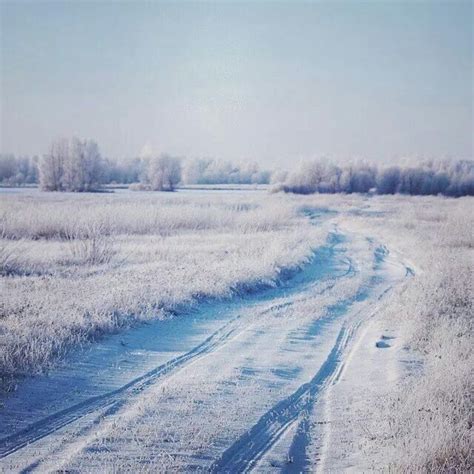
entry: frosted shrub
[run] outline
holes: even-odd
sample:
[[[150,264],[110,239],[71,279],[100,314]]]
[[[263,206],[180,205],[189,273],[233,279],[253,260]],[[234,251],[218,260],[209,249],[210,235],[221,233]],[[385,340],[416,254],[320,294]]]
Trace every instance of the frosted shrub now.
[[[22,256],[25,252],[21,240],[11,240],[7,238],[6,223],[9,215],[5,212],[0,221],[0,275],[4,276],[8,275],[21,274],[24,270],[24,263]]]
[[[24,253],[21,245],[21,241],[12,241],[1,238],[0,243],[0,275],[20,275],[24,270],[24,264],[21,255]]]
[[[107,223],[100,221],[96,221],[72,226],[67,232],[67,239],[69,243],[69,249],[74,260],[84,264],[95,265],[109,263],[114,255],[114,243],[113,239],[110,235],[110,227]]]
[[[146,167],[146,173],[143,178],[142,184],[149,187],[152,191],[173,191],[181,179],[181,161],[177,158],[165,155],[149,158]]]

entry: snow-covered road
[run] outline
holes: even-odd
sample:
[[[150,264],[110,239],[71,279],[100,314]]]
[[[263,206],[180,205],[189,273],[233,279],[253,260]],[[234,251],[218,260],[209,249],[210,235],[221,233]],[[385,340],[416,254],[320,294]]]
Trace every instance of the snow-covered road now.
[[[253,293],[224,302],[209,301],[200,303],[193,311],[166,321],[157,321],[108,338],[76,353],[47,376],[36,377],[23,382],[16,393],[5,401],[0,413],[0,468],[5,471],[46,472],[58,470],[105,471],[210,471],[214,472],[277,471],[302,472],[317,467],[317,453],[324,450],[324,441],[329,439],[330,425],[314,418],[315,409],[329,387],[336,382],[353,347],[391,288],[405,279],[408,273],[405,265],[382,245],[367,236],[343,232],[327,221],[328,234],[326,244],[315,251],[311,262],[301,271],[288,276],[278,287],[259,289]]]

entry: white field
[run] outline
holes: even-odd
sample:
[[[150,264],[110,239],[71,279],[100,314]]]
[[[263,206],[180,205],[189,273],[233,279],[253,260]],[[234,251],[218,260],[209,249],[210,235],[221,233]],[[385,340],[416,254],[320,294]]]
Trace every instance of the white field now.
[[[261,194],[257,197],[240,194],[174,194],[130,193],[108,194],[40,194],[35,192],[1,196],[2,235],[0,255],[3,274],[0,324],[3,350],[0,355],[0,372],[3,376],[34,373],[43,369],[53,356],[62,355],[68,347],[139,320],[161,317],[177,310],[180,305],[194,303],[203,297],[226,297],[261,284],[274,284],[282,270],[302,265],[325,236],[295,212],[295,203],[283,196],[271,197]]]
[[[28,469],[44,472],[66,469],[86,471],[193,471],[198,469],[228,472],[293,470],[330,471],[385,469],[400,471],[470,469],[470,394],[472,390],[472,332],[473,198],[447,199],[433,197],[293,196],[254,191],[90,194],[42,194],[31,192],[2,195],[0,371],[4,393],[0,411],[0,468],[9,471]]]

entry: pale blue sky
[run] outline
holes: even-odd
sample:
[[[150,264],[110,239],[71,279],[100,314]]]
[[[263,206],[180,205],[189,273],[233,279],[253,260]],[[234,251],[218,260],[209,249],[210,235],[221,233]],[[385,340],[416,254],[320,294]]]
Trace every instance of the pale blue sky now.
[[[337,159],[351,157],[396,161],[403,156],[467,158],[473,156],[473,2],[284,2],[210,3],[26,2],[1,2],[1,152],[44,154],[54,137],[76,135],[97,140],[105,156],[136,156],[147,143],[155,150],[180,155],[256,160],[269,165],[290,165],[296,159],[324,156]]]

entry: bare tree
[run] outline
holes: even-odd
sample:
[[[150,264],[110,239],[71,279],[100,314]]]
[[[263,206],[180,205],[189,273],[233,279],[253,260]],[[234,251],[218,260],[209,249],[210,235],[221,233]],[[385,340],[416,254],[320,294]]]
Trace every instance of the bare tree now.
[[[84,190],[88,191],[96,189],[102,183],[104,175],[104,169],[103,160],[100,153],[98,145],[95,141],[88,140],[83,143],[83,166],[84,186]]]
[[[152,190],[159,191],[173,191],[181,179],[181,163],[179,159],[166,155],[162,155],[158,157],[154,157],[149,160],[147,173],[146,174],[146,179]]]
[[[53,142],[50,148],[50,152],[42,157],[39,163],[39,179],[40,189],[46,191],[59,191],[63,190],[63,183],[64,163],[67,159],[69,154],[69,142],[65,139],[60,139]]]
[[[70,143],[69,153],[64,161],[63,178],[63,186],[68,191],[83,191],[84,176],[83,167],[83,144],[78,138],[73,138]]]
[[[39,166],[40,172],[40,186],[42,190],[53,191],[72,191],[77,192],[92,191],[98,188],[102,182],[103,172],[102,160],[97,143],[91,140],[81,140],[77,138],[70,139],[72,140],[63,139],[53,143],[49,154],[43,156]]]

